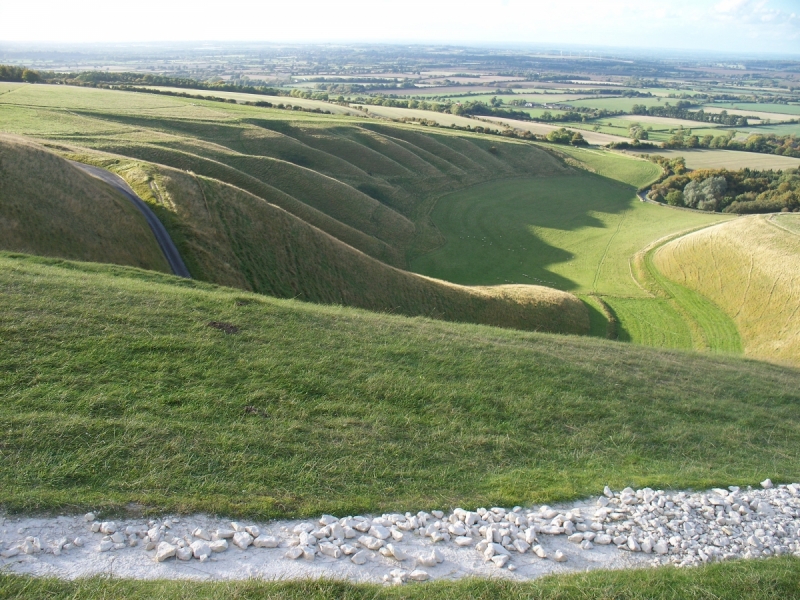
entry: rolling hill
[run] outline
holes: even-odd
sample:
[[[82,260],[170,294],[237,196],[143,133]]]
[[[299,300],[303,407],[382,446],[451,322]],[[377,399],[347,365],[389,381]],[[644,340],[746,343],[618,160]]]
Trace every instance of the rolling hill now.
[[[741,335],[745,354],[757,358],[778,361],[800,366],[800,224],[800,217],[789,215],[760,215],[745,217],[686,235],[669,242],[654,253],[653,262],[664,275],[714,302],[732,319]]]

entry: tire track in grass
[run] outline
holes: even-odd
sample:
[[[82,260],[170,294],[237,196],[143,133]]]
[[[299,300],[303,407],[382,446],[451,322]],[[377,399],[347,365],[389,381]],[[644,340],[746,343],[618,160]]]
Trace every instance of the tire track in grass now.
[[[687,320],[695,339],[695,347],[699,349],[705,349],[715,352],[734,353],[739,354],[743,353],[743,346],[738,329],[732,319],[713,303],[702,295],[669,279],[662,274],[658,270],[653,261],[653,255],[667,243],[666,241],[645,253],[645,265],[648,272],[658,286],[663,290]]]

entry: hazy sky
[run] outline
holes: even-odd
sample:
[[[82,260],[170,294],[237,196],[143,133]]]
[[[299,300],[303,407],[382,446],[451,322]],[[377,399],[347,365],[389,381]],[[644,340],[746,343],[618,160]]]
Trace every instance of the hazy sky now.
[[[715,50],[730,52],[764,52],[800,54],[800,0],[533,0],[328,0],[214,0],[138,0],[129,3],[104,0],[0,0],[0,41],[107,42],[218,40],[285,42],[329,42],[333,41],[400,42],[574,44]]]

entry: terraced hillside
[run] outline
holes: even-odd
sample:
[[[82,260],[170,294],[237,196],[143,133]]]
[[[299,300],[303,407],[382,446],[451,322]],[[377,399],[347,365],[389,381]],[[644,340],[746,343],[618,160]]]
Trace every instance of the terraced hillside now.
[[[459,136],[446,132],[433,134],[418,128],[394,128],[349,117],[321,117],[282,111],[208,102],[201,107],[187,100],[99,90],[74,89],[54,90],[46,86],[23,86],[0,96],[3,128],[35,134],[50,149],[72,159],[108,168],[122,176],[153,208],[172,235],[191,273],[200,279],[272,295],[393,312],[533,330],[585,333],[589,328],[587,309],[572,295],[540,286],[465,287],[425,278],[391,267],[406,265],[406,255],[440,242],[437,232],[428,224],[426,210],[438,193],[481,180],[523,173],[543,177],[570,170],[553,156],[529,144],[486,140],[480,136]]]
[[[759,215],[746,217],[686,235],[668,243],[655,252],[652,262],[664,275],[710,300],[724,311],[735,324],[741,335],[745,353],[755,358],[774,360],[800,366],[800,240],[800,217],[789,215]]]
[[[168,265],[149,227],[140,212],[125,198],[108,185],[70,165],[66,160],[20,137],[0,135],[0,248],[33,254],[133,266],[170,273]]]

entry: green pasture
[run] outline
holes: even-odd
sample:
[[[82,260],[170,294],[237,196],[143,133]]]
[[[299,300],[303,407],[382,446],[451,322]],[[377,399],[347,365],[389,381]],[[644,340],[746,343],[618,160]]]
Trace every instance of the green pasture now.
[[[725,103],[715,102],[712,106],[716,108],[729,108],[737,110],[796,115],[800,116],[800,104],[781,104],[759,103]]]
[[[652,241],[673,233],[707,225],[731,217],[676,210],[639,202],[635,190],[656,178],[660,171],[654,164],[605,151],[561,147],[557,150],[595,172],[544,178],[511,180],[478,186],[440,198],[431,214],[432,219],[447,241],[443,246],[412,261],[412,269],[420,273],[467,285],[483,284],[526,283],[546,285],[580,294],[600,295],[617,314],[620,339],[647,345],[683,348],[710,347],[737,352],[736,330],[724,327],[730,324],[686,290],[670,287],[670,301],[655,296],[636,279],[632,266],[633,256]],[[707,329],[723,341],[704,344]],[[604,331],[596,312],[593,333]],[[719,321],[726,321],[720,332]]]
[[[131,501],[153,512],[202,512],[263,518],[553,502],[598,493],[605,485],[684,489],[753,484],[768,476],[777,482],[798,480],[800,459],[800,370],[729,357],[665,351],[587,337],[559,336],[396,316],[274,298],[129,268],[6,255],[0,257],[0,398],[0,426],[4,432],[0,468],[0,502],[11,512],[100,510],[104,514],[121,513]],[[210,322],[229,323],[239,329],[232,335],[208,326]]]
[[[649,107],[654,106],[665,106],[668,102],[673,105],[677,104],[677,99],[653,98],[596,98],[598,99],[579,100],[568,103],[575,106],[599,109],[616,110],[620,110],[630,112],[634,104],[644,105]]]

